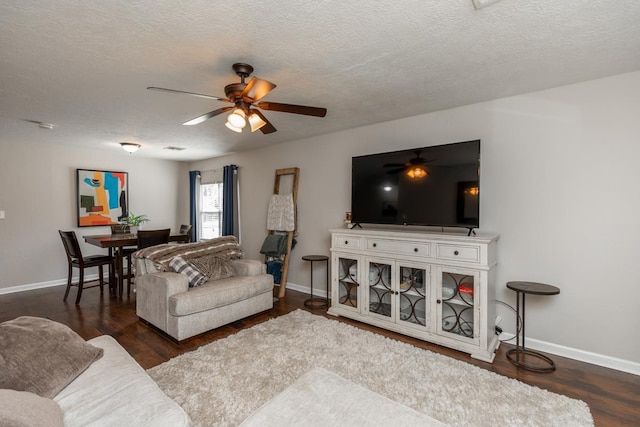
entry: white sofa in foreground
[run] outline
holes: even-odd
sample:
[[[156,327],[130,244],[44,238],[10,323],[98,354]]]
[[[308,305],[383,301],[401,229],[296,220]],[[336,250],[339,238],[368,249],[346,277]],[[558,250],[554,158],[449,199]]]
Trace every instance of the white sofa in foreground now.
[[[92,339],[87,342],[104,350],[103,356],[94,362],[81,374],[52,399],[59,405],[63,413],[65,427],[82,426],[94,426],[179,427],[192,425],[189,417],[177,403],[168,397],[146,373],[142,367],[110,336],[104,335]]]
[[[46,318],[29,316],[20,317],[0,323],[0,426],[23,427],[45,426],[50,427],[125,426],[148,427],[184,427],[192,425],[190,418],[176,402],[169,398],[115,339],[107,335],[97,337],[87,341],[66,325]]]

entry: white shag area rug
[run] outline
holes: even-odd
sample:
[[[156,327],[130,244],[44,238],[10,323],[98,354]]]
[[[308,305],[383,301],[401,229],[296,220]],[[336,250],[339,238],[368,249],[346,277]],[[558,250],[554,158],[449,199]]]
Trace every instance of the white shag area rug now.
[[[301,310],[297,310],[186,353],[147,371],[164,392],[184,408],[196,426],[237,426],[254,411],[286,388],[305,373],[315,367],[322,367],[371,390],[453,426],[594,426],[587,403],[519,382],[452,358],[428,351]]]

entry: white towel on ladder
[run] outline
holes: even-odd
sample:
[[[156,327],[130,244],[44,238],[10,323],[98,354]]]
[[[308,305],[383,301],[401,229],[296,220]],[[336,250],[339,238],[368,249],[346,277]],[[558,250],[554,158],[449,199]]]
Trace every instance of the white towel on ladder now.
[[[273,194],[269,201],[267,221],[267,229],[274,231],[295,231],[295,210],[292,194]]]

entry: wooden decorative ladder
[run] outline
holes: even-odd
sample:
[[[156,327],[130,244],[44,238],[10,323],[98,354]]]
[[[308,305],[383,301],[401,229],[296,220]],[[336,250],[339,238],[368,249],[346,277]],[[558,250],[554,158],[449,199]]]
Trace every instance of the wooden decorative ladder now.
[[[280,190],[281,178],[285,176],[292,176],[292,185],[291,192],[294,204],[295,226],[295,230],[287,232],[287,251],[284,257],[281,272],[280,287],[278,297],[282,299],[285,295],[287,279],[292,246],[294,236],[297,230],[297,199],[299,176],[299,168],[293,167],[294,168],[277,169],[275,173],[275,178],[273,194],[280,194]],[[274,234],[275,230],[269,230],[269,235]]]

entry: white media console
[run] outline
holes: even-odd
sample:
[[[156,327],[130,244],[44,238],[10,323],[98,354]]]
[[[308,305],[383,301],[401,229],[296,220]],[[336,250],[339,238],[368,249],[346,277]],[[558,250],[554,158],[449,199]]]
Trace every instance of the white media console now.
[[[331,290],[332,304],[328,311],[332,315],[343,316],[468,353],[476,359],[492,362],[499,342],[495,330],[494,279],[495,275],[497,235],[468,236],[455,234],[369,229],[331,229]]]

